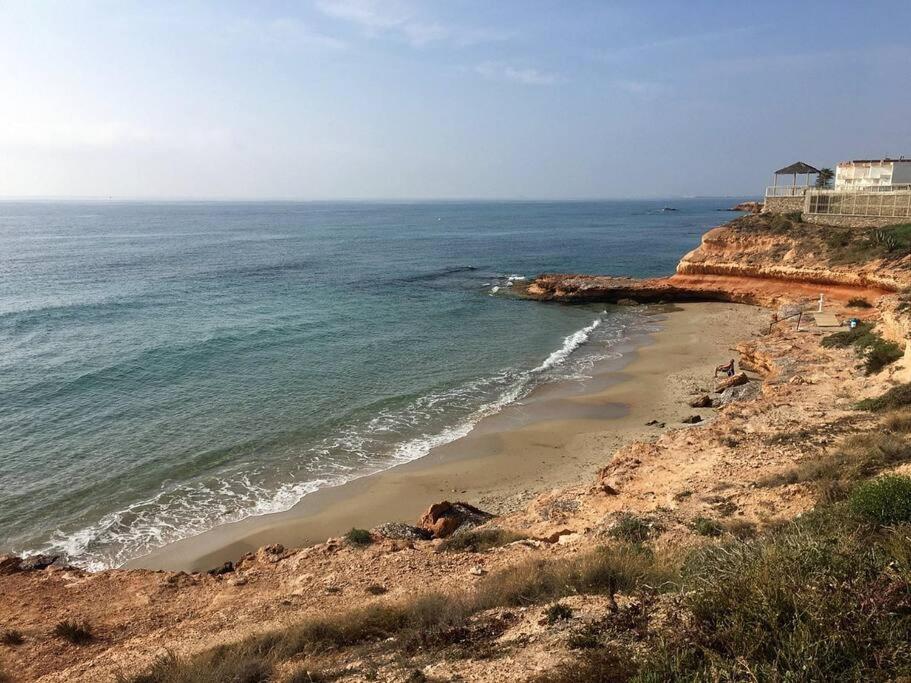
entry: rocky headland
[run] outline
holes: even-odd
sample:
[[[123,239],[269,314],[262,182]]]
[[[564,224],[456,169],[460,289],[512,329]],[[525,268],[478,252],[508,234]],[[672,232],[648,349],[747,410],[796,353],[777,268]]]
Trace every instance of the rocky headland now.
[[[607,452],[585,481],[544,492],[519,510],[492,518],[470,501],[442,501],[412,523],[393,522],[305,548],[265,547],[205,573],[115,570],[92,573],[42,560],[0,557],[0,671],[11,681],[465,681],[742,680],[883,680],[911,672],[904,635],[911,624],[911,491],[900,488],[911,470],[911,363],[904,353],[909,330],[911,250],[880,231],[846,230],[803,224],[796,216],[746,216],[708,232],[671,277],[647,280],[578,275],[544,275],[528,283],[523,295],[544,301],[640,304],[714,300],[767,306],[768,319],[735,347],[739,374],[694,382],[685,401],[693,419]],[[811,314],[822,292],[828,313],[861,321],[854,329],[819,327]],[[800,330],[790,314],[806,310]]]

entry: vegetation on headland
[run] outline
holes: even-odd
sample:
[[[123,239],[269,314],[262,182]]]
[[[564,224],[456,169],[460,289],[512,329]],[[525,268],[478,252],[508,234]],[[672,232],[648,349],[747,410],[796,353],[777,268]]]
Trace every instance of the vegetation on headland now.
[[[804,222],[800,211],[784,214],[760,214],[747,216],[736,219],[729,224],[736,232],[752,235],[787,236],[793,241],[792,247],[816,262],[837,265],[858,264],[879,259],[894,260],[911,254],[911,223],[898,224],[877,228],[854,228],[820,225]]]
[[[394,655],[404,661],[431,651],[438,656],[475,656],[481,647],[493,647],[510,616],[484,617],[490,611],[549,604],[543,615],[548,628],[570,628],[564,664],[534,679],[539,683],[572,681],[749,680],[884,680],[911,674],[911,654],[905,635],[911,627],[911,478],[887,473],[892,467],[911,460],[911,410],[884,414],[880,429],[847,437],[829,456],[804,463],[777,481],[759,482],[768,487],[801,482],[815,486],[818,502],[815,509],[786,524],[742,540],[724,532],[724,526],[702,517],[692,523],[709,544],[695,550],[659,551],[648,541],[654,530],[646,520],[625,515],[617,526],[616,543],[569,559],[525,562],[482,578],[471,591],[433,592],[396,602],[372,604],[356,610],[311,619],[305,623],[221,647],[192,658],[165,656],[132,683],[184,683],[333,680],[356,666],[369,678],[370,660]],[[560,602],[570,595],[631,595],[639,606],[635,614],[615,607],[593,621],[574,628],[572,608]],[[326,653],[357,664],[339,664],[340,669],[325,668]],[[891,398],[879,397],[891,410],[899,405]]]
[[[866,374],[874,374],[903,356],[903,350],[898,344],[884,339],[873,330],[873,326],[868,323],[859,323],[855,328],[826,336],[822,340],[822,346],[829,348],[844,348],[853,346],[857,354],[863,359]]]

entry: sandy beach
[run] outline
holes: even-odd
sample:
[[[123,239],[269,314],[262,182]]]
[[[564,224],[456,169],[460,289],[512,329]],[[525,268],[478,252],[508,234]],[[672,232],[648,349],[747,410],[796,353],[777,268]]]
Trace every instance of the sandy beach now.
[[[711,389],[713,367],[735,356],[732,346],[756,333],[768,318],[768,312],[752,306],[721,303],[691,303],[655,313],[656,332],[631,339],[622,350],[622,359],[606,361],[594,368],[590,379],[542,386],[525,399],[480,422],[467,436],[435,449],[423,458],[339,486],[312,493],[286,512],[248,518],[172,544],[127,564],[132,568],[204,571],[267,544],[279,543],[289,547],[309,545],[343,533],[353,527],[368,528],[390,520],[414,523],[430,504],[443,500],[462,500],[499,514],[513,510],[543,491],[592,479],[595,468],[603,465],[615,449],[630,441],[656,439],[664,430],[681,426],[681,419],[694,413],[711,420],[712,409],[693,409],[686,404],[695,393]],[[654,420],[667,426],[645,425]]]

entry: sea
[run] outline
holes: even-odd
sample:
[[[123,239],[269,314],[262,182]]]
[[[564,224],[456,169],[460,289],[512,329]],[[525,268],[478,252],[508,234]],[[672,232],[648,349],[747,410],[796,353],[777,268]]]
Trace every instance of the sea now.
[[[515,296],[516,284],[543,272],[579,272],[637,276],[668,275],[706,229],[730,219],[722,210],[743,197],[649,201],[495,202],[0,202],[0,552],[57,554],[73,564],[92,569],[115,567],[161,546],[231,521],[288,509],[308,493],[424,456],[432,448],[466,435],[479,420],[522,398],[542,384],[583,376],[601,359],[616,357],[623,341],[649,323],[637,308],[536,303]]]

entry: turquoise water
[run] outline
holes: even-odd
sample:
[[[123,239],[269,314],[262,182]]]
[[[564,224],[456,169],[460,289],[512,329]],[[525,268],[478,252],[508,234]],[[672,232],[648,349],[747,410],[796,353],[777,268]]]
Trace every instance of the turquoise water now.
[[[290,507],[308,492],[423,455],[430,447],[465,434],[475,422],[544,382],[583,373],[642,322],[634,310],[535,304],[509,296],[509,281],[545,271],[584,271],[643,276],[671,273],[681,254],[697,245],[703,229],[728,219],[715,211],[733,200],[674,200],[675,212],[660,211],[665,202],[459,203],[0,203],[0,550],[56,552],[87,567],[115,566],[160,545],[206,530],[218,523]]]

